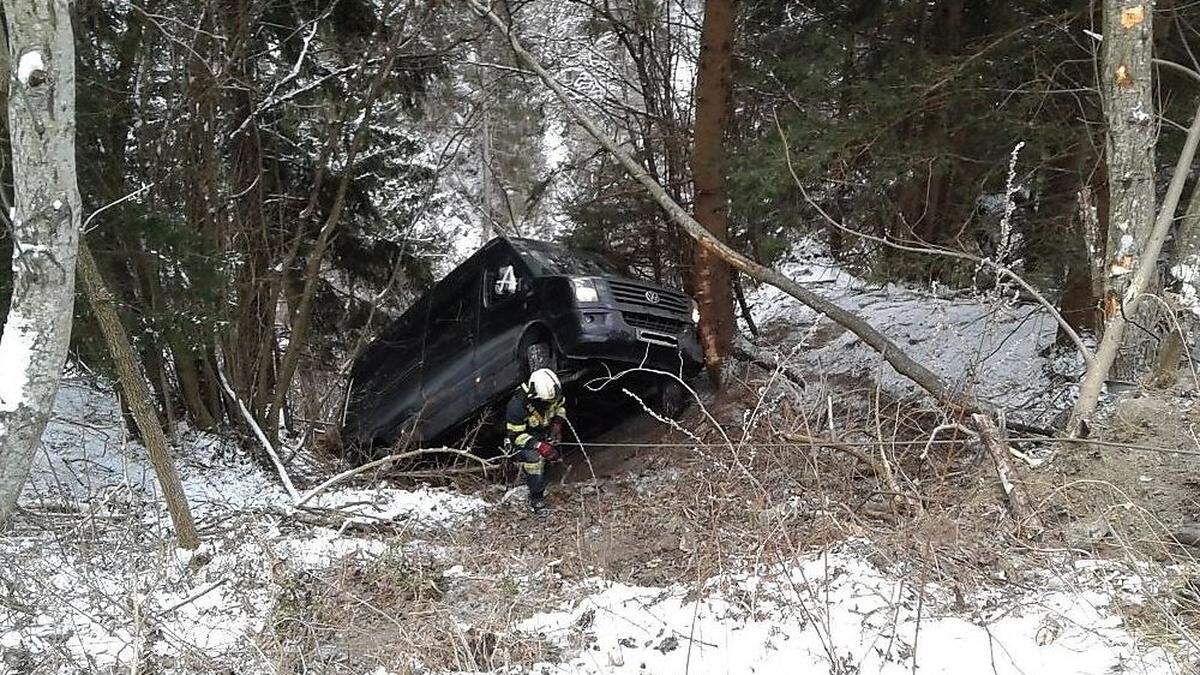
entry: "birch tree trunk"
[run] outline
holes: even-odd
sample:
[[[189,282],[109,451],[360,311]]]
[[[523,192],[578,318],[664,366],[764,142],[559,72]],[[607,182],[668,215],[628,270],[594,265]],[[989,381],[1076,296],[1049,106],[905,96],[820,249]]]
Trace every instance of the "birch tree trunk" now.
[[[1173,303],[1177,308],[1178,328],[1183,331],[1182,336],[1174,323],[1171,332],[1165,336],[1159,348],[1155,366],[1155,383],[1161,386],[1169,386],[1175,382],[1181,357],[1197,358],[1196,348],[1184,349],[1188,345],[1195,345],[1197,337],[1200,337],[1200,189],[1193,187],[1189,202],[1181,218],[1180,225],[1175,237],[1175,244],[1169,267],[1169,274],[1174,283]]]
[[[1106,324],[1121,311],[1123,295],[1136,269],[1139,255],[1145,248],[1154,225],[1156,206],[1154,183],[1154,164],[1157,127],[1155,122],[1152,80],[1153,38],[1153,0],[1105,0],[1104,7],[1101,73],[1104,111],[1107,125],[1107,168],[1110,193],[1106,259],[1106,277],[1103,316]],[[1128,331],[1114,368],[1116,377],[1132,380],[1142,359],[1138,358],[1147,337],[1142,331]]]
[[[1121,296],[1117,299],[1118,309],[1107,319],[1103,336],[1079,386],[1079,393],[1068,424],[1068,431],[1073,437],[1086,434],[1089,421],[1096,408],[1105,379],[1114,363],[1123,343],[1123,335],[1129,322],[1126,316],[1136,316],[1143,297],[1157,273],[1156,265],[1165,242],[1170,232],[1191,164],[1200,148],[1200,106],[1194,116],[1153,229],[1144,250],[1139,253],[1134,272]]]
[[[151,460],[181,547],[187,549],[197,549],[199,540],[181,482],[174,466],[163,430],[145,377],[116,311],[113,299],[86,244],[81,242],[78,261],[80,277],[87,297],[99,324],[119,379],[120,386]]]
[[[0,525],[10,517],[29,472],[33,456],[50,415],[65,359],[71,330],[80,210],[75,161],[75,74],[73,37],[68,0],[4,0],[10,62],[8,110],[14,179],[14,208],[11,214],[13,243],[13,295],[0,344]]]
[[[695,86],[697,102],[693,137],[692,170],[695,193],[694,218],[719,241],[727,244],[729,224],[725,174],[724,137],[729,106],[735,10],[735,0],[706,0],[702,28],[698,72]],[[699,246],[694,249],[694,283],[700,314],[699,333],[709,371],[714,378],[719,376],[722,360],[729,350],[734,332],[733,304],[729,265],[709,247]]]

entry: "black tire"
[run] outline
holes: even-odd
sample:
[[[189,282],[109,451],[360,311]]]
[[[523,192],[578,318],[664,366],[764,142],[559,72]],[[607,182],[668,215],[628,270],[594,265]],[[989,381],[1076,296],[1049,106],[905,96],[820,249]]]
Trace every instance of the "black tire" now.
[[[554,348],[550,341],[544,336],[532,331],[523,338],[520,348],[520,353],[524,370],[525,380],[535,371],[542,368],[548,368],[557,372],[557,360]]]

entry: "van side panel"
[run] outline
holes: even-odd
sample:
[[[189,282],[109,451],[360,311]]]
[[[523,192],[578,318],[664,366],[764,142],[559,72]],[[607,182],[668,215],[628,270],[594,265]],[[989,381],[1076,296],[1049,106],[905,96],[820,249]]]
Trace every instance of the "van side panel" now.
[[[519,342],[539,309],[536,289],[540,279],[535,278],[523,260],[509,247],[498,247],[483,262],[479,323],[475,348],[476,356],[479,404],[485,405],[511,393],[524,375],[522,355],[518,354]],[[495,283],[503,269],[512,266],[518,285],[517,291],[511,295],[499,296],[494,291]]]
[[[426,315],[429,304],[426,298],[422,298],[401,317],[391,324],[380,337],[373,342],[356,362],[351,374],[353,379],[351,398],[348,406],[346,428],[351,439],[359,443],[369,443],[376,440],[391,442],[395,438],[388,432],[397,426],[397,418],[406,418],[420,410],[421,402],[419,381],[424,361],[423,346]]]
[[[430,441],[471,414],[476,409],[474,342],[479,311],[480,281],[480,256],[474,257],[453,271],[434,291],[428,316],[425,346],[426,356],[421,376],[422,412],[418,435],[422,441]]]
[[[471,276],[469,268],[478,268],[479,261],[491,250],[506,243],[498,239],[491,242],[433,286],[360,355],[352,369],[351,392],[344,429],[347,439],[360,444],[378,442],[391,443],[412,433],[419,441],[430,433],[430,406],[423,393],[422,383],[429,382],[441,365],[439,358],[456,350],[445,332],[431,331],[430,319],[453,294],[453,287]],[[440,334],[443,343],[436,341]]]

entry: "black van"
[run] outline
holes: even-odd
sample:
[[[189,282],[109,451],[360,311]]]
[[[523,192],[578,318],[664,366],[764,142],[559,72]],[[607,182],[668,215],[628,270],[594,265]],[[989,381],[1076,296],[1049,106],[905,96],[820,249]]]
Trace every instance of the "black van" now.
[[[429,290],[365,349],[353,365],[342,436],[354,448],[400,442],[432,443],[485,408],[504,401],[533,369],[553,367],[566,383],[599,372],[641,365],[691,377],[702,367],[702,352],[696,336],[697,313],[693,301],[677,290],[629,278],[601,258],[535,240],[502,237],[493,239]]]

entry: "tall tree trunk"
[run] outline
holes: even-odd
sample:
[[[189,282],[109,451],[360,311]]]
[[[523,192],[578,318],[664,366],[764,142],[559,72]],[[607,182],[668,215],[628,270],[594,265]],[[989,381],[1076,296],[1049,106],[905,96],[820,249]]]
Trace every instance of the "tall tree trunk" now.
[[[1153,36],[1153,0],[1105,0],[1104,7],[1101,73],[1104,112],[1108,131],[1106,149],[1108,175],[1107,182],[1110,192],[1106,260],[1106,282],[1103,309],[1106,323],[1121,311],[1123,294],[1135,270],[1139,255],[1145,248],[1155,221],[1154,165],[1156,134],[1152,80]],[[1115,368],[1115,376],[1132,380],[1139,363],[1140,344],[1147,338],[1144,331],[1127,331]]]
[[[181,546],[186,549],[195,549],[200,544],[181,482],[174,466],[163,430],[155,408],[152,395],[115,308],[112,295],[107,289],[86,243],[81,243],[78,260],[79,272],[85,293],[100,326],[120,383],[124,402],[129,407],[143,442],[146,446]]]
[[[1174,384],[1181,357],[1197,358],[1196,339],[1200,334],[1200,189],[1194,188],[1175,237],[1175,245],[1170,262],[1169,273],[1175,288],[1174,299],[1177,305],[1178,327],[1172,322],[1170,333],[1164,337],[1157,354],[1155,368],[1155,381],[1161,385]],[[1189,349],[1185,349],[1185,345],[1194,345]]]
[[[1106,321],[1104,335],[1080,384],[1079,393],[1068,424],[1068,432],[1075,437],[1086,432],[1088,423],[1095,410],[1104,381],[1113,365],[1123,341],[1123,336],[1128,323],[1127,316],[1135,316],[1142,299],[1157,272],[1156,263],[1171,229],[1190,166],[1200,146],[1200,106],[1195,113],[1172,177],[1145,248],[1140,254],[1126,289],[1116,301],[1123,303]]]
[[[725,180],[725,161],[724,138],[729,107],[735,8],[735,0],[706,0],[696,87],[696,118],[693,137],[692,169],[695,197],[694,218],[722,243],[728,243],[729,216]],[[699,332],[709,373],[715,378],[719,377],[722,361],[730,347],[734,331],[733,303],[729,265],[709,247],[695,247],[694,285],[700,312]]]
[[[13,289],[11,304],[0,342],[0,525],[10,516],[29,473],[32,459],[50,415],[67,352],[72,323],[76,261],[81,207],[75,165],[75,73],[73,36],[68,0],[37,2],[5,0],[3,4],[8,28],[9,66],[2,70],[9,87],[8,110],[13,166],[15,206],[12,216],[13,253],[12,257]]]

